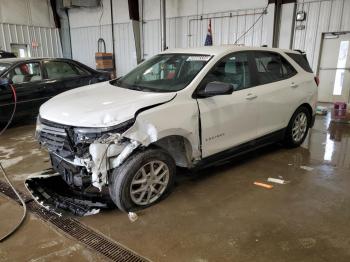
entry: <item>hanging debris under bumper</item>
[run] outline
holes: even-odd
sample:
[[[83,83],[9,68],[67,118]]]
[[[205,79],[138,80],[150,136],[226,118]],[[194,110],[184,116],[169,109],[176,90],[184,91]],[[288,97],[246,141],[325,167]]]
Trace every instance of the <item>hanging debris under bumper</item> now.
[[[67,185],[67,184],[62,178],[62,176],[50,168],[38,176],[29,178],[25,181],[25,185],[37,203],[38,203],[46,209],[51,211],[60,216],[67,215],[87,216],[99,213],[101,209],[106,209],[115,206],[109,197],[108,192],[93,190],[90,192],[82,192],[76,191]]]

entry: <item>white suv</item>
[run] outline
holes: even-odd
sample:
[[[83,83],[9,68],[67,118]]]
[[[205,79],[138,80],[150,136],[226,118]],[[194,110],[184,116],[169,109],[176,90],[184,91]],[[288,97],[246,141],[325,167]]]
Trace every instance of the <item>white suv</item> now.
[[[272,143],[283,141],[290,147],[299,146],[305,138],[314,120],[317,95],[317,85],[314,76],[304,55],[296,51],[265,48],[253,48],[233,46],[229,45],[188,49],[175,49],[164,52],[144,62],[123,77],[111,81],[83,87],[60,94],[41,106],[37,126],[37,137],[41,144],[49,150],[53,167],[72,188],[83,190],[92,185],[100,190],[108,185],[110,195],[115,204],[122,210],[127,211],[151,205],[165,196],[173,185],[177,166],[189,168],[202,167],[223,161],[243,152]]]

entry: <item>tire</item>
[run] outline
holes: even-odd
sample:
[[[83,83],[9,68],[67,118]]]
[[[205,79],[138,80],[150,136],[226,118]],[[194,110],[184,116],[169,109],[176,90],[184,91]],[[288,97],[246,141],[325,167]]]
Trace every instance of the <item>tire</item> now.
[[[176,171],[176,166],[173,159],[165,150],[156,148],[149,149],[136,152],[127,159],[122,165],[115,169],[109,177],[109,189],[110,197],[120,210],[127,212],[145,208],[158,202],[169,194],[174,184],[174,180]],[[156,171],[161,168],[157,175],[156,176]],[[154,172],[151,171],[151,166],[153,166]],[[162,178],[158,182],[158,178]]]
[[[311,120],[311,116],[309,111],[306,107],[302,106],[301,105],[294,113],[288,125],[286,132],[284,141],[286,146],[290,148],[292,148],[299,147],[304,141],[308,133],[309,127],[310,129]],[[301,124],[300,123],[304,121],[301,119],[305,119],[305,125]],[[299,122],[299,132],[298,134],[298,129],[296,126],[298,125],[298,120]]]

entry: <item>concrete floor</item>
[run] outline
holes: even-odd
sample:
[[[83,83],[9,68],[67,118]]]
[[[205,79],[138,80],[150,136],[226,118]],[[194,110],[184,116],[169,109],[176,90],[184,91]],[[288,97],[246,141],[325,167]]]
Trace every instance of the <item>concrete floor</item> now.
[[[289,150],[279,146],[273,146],[251,153],[224,166],[211,168],[196,174],[180,171],[174,192],[162,202],[139,213],[139,219],[133,223],[129,221],[127,215],[116,210],[105,211],[97,215],[78,219],[83,223],[153,261],[338,261],[350,261],[350,125],[331,125],[329,117],[318,117],[315,125],[302,147]],[[31,214],[24,225],[11,239],[0,245],[0,261],[26,260],[39,261],[69,260],[82,261],[100,261],[105,259],[72,240],[67,238]],[[0,157],[15,184],[24,191],[23,181],[29,175],[38,173],[49,166],[46,152],[40,150],[33,138],[34,125],[27,125],[11,128],[0,139]],[[0,235],[20,217],[20,207],[4,197],[0,197]],[[269,177],[280,177],[291,182],[284,185],[275,184],[273,189],[266,189],[253,185],[254,180],[264,182]],[[303,165],[314,168],[310,172],[299,167]]]

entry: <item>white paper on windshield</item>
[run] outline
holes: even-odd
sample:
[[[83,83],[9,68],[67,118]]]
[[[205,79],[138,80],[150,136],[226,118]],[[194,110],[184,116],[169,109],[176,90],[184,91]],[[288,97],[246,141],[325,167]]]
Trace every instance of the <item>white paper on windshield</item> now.
[[[208,61],[210,58],[210,56],[190,56],[185,60],[188,61]]]

